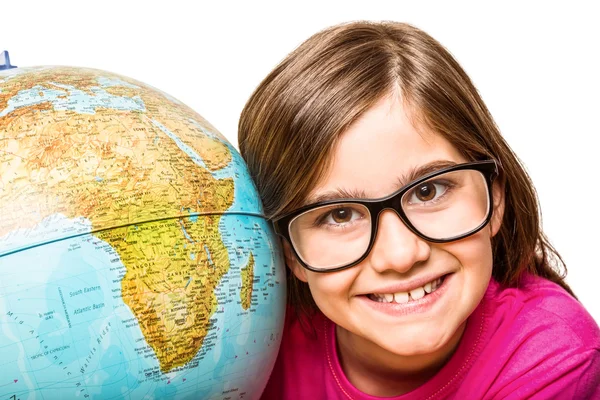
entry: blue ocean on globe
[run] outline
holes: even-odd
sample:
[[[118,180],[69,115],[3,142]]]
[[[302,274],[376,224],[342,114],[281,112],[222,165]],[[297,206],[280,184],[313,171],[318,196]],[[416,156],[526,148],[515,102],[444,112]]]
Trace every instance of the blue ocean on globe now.
[[[0,399],[257,399],[265,386],[280,345],[285,305],[285,273],[281,250],[269,222],[265,219],[256,189],[238,152],[204,119],[172,97],[132,79],[97,70],[63,67],[38,67],[0,71]]]

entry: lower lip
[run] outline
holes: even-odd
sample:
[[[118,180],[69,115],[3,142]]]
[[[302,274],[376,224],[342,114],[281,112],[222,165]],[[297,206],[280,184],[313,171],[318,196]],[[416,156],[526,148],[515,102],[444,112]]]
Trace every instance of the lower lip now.
[[[453,274],[450,274],[445,276],[441,286],[435,291],[418,300],[412,300],[407,303],[393,303],[378,302],[371,300],[365,295],[357,296],[357,298],[371,308],[383,313],[393,316],[398,316],[424,313],[432,309],[433,307],[438,301],[448,290]]]

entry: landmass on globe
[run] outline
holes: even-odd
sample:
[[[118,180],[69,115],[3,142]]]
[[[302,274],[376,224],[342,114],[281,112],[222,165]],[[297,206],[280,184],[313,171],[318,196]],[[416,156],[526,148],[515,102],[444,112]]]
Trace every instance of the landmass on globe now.
[[[73,287],[57,284],[49,292],[63,305],[39,311],[41,322],[60,318],[59,330],[71,329],[84,318],[118,309],[121,299],[134,317],[124,320],[106,319],[76,372],[87,376],[98,358],[105,339],[120,329],[139,328],[158,363],[164,385],[198,354],[210,332],[222,332],[215,319],[229,295],[219,295],[219,286],[227,283],[233,257],[243,260],[238,272],[240,283],[235,288],[241,315],[256,310],[260,299],[273,301],[284,296],[279,277],[280,255],[271,241],[257,194],[239,156],[222,135],[196,112],[163,92],[135,80],[93,69],[62,67],[38,67],[3,71],[0,76],[0,271],[7,280],[11,276],[6,264],[16,257],[54,243],[73,239],[66,251],[73,254],[88,245],[108,256],[104,269],[112,278],[100,285],[92,283]],[[14,294],[0,286],[0,299],[5,298],[5,318],[17,320]],[[51,349],[53,356],[72,349],[73,344],[62,344]],[[223,219],[227,213],[240,214],[239,221],[226,224]],[[272,330],[278,346],[280,322],[274,322]],[[30,361],[41,360],[48,350],[28,356]],[[40,333],[31,328],[29,336],[39,339]],[[277,307],[275,315],[283,315],[283,305]],[[259,283],[264,285],[258,294],[254,287]],[[139,371],[142,377],[149,377],[148,372]],[[90,234],[90,239],[73,241]],[[146,354],[143,346],[135,351]],[[272,364],[274,355],[265,358]],[[106,288],[113,285],[107,298]]]

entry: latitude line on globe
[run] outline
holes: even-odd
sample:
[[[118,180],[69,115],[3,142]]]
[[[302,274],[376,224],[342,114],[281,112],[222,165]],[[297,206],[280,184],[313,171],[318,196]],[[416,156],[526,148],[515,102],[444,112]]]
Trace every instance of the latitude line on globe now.
[[[100,229],[92,230],[47,241],[12,250],[4,253],[0,253],[0,258],[38,247],[86,235],[116,229],[128,227],[134,225],[178,219],[200,216],[217,215],[239,215],[259,217],[259,218],[268,219],[264,214],[240,211],[227,212],[229,211],[219,212],[215,211],[213,212],[208,212],[194,213],[177,216],[172,216],[161,218],[151,219],[119,225],[112,226]]]

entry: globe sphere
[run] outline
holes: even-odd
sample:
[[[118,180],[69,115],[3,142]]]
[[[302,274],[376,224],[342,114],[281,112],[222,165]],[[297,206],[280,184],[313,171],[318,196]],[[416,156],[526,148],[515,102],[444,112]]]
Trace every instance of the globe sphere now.
[[[138,81],[104,71],[66,67],[38,67],[0,70],[0,399],[254,399],[260,396],[273,366],[281,338],[285,298],[285,275],[281,251],[262,209],[258,195],[240,155],[221,134],[197,113],[168,95]]]

